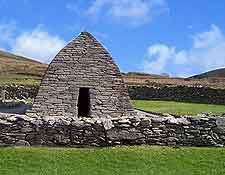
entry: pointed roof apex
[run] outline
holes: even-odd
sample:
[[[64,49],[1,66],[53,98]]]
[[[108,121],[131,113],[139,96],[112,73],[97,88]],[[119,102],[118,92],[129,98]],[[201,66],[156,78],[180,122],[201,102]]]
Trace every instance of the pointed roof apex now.
[[[79,34],[81,35],[85,35],[92,36],[92,34],[86,31],[83,31]]]
[[[90,33],[86,31],[82,31],[79,36],[86,38],[90,38],[96,40],[96,38]]]
[[[77,36],[74,40],[71,41],[77,41],[84,42],[90,44],[94,46],[95,44],[95,46],[97,45],[103,49],[106,50],[103,45],[99,42],[97,38],[89,32],[85,31],[83,31],[79,34],[78,38]]]

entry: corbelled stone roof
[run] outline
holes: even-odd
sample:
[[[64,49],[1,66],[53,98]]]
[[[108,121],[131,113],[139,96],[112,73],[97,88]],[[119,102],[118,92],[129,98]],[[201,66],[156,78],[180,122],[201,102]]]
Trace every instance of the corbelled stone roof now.
[[[88,32],[82,32],[79,36],[62,49],[51,62],[43,79],[37,96],[33,105],[33,112],[42,117],[51,116],[60,117],[58,116],[78,117],[78,104],[79,88],[89,88],[90,104],[90,110],[89,117],[108,117],[106,116],[116,117],[127,116],[133,114],[133,109],[128,94],[127,88],[121,76],[119,69],[114,62],[112,58],[105,48]]]

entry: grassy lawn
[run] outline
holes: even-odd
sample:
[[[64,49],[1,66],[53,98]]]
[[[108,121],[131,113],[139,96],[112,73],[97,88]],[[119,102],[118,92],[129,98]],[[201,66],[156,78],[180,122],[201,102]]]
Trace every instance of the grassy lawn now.
[[[180,102],[166,101],[159,101],[137,100],[133,100],[132,102],[134,107],[138,109],[142,109],[142,110],[155,112],[168,113],[182,115],[195,115],[204,112],[211,113],[215,113],[219,114],[221,113],[225,113],[225,105],[219,105],[207,104],[187,103]]]
[[[126,147],[104,148],[103,149],[97,148],[84,149],[42,148],[0,148],[0,174],[3,175],[90,175],[149,175],[182,175],[180,174],[189,175],[220,175],[225,174],[225,149],[221,148],[181,148],[177,149],[165,147],[151,146],[136,146],[132,147]]]

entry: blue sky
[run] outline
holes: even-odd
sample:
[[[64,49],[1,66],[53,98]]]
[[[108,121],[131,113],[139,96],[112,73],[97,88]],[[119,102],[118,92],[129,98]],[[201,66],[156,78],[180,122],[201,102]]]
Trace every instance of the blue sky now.
[[[36,59],[46,63],[50,62],[58,51],[69,41],[75,37],[83,30],[91,32],[110,52],[122,71],[126,72],[131,71],[136,71],[160,74],[167,73],[173,76],[187,76],[217,68],[225,67],[225,13],[224,9],[225,5],[225,0],[216,1],[206,0],[190,0],[186,1],[174,0],[68,0],[57,0],[53,1],[47,0],[0,0],[0,49]]]

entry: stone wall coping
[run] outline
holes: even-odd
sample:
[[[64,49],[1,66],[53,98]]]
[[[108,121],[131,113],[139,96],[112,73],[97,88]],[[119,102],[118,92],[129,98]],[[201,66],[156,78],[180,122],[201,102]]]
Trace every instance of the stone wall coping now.
[[[109,117],[103,118],[73,118],[69,117],[61,118],[51,118],[47,117],[43,118],[37,118],[24,115],[0,113],[0,146],[63,146],[79,146],[83,145],[96,146],[131,145],[143,144],[177,146],[225,146],[225,115],[218,116],[207,114],[197,115],[196,117],[192,116],[183,116],[179,117],[168,114],[163,114],[163,116],[159,116],[150,113],[148,114],[141,111],[136,111],[138,115],[119,118]]]

